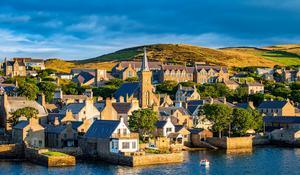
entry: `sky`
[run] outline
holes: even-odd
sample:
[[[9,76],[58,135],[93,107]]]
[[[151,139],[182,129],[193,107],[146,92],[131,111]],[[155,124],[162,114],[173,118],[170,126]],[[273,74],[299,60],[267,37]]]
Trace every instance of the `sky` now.
[[[0,58],[24,57],[43,58],[85,59],[116,51],[121,49],[140,45],[162,43],[183,43],[215,48],[241,46],[261,46],[291,43],[300,43],[300,0],[172,0],[46,0],[0,0]]]

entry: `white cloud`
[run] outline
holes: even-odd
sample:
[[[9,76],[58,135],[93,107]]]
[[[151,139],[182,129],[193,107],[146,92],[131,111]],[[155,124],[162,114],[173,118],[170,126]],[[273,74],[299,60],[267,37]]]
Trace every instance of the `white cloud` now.
[[[17,22],[28,22],[31,18],[31,17],[26,15],[22,15],[6,14],[0,14],[0,22],[16,23]]]

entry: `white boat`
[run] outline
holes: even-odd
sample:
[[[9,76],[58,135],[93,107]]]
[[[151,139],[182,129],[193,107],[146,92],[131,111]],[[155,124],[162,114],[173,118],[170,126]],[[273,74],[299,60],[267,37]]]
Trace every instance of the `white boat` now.
[[[208,167],[210,163],[207,159],[202,159],[200,162],[200,166],[203,166]]]

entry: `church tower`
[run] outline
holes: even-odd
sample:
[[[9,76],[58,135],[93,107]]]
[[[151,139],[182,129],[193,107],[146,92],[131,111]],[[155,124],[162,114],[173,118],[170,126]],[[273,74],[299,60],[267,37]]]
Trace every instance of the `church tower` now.
[[[144,57],[143,57],[141,69],[140,74],[140,96],[139,94],[140,100],[139,98],[141,108],[147,108],[152,107],[153,104],[156,98],[155,94],[153,92],[154,88],[152,85],[152,73],[149,68],[146,51],[146,49],[144,46]]]

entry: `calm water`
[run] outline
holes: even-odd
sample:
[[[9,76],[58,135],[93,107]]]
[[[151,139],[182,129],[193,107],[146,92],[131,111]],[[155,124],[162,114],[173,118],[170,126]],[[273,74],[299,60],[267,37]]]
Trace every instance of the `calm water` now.
[[[240,175],[253,174],[261,175],[272,174],[272,175],[279,174],[300,174],[300,149],[286,148],[280,148],[266,147],[264,148],[257,148],[251,152],[245,153],[228,153],[220,151],[199,151],[186,153],[186,161],[181,164],[162,165],[139,167],[135,168],[112,165],[100,162],[96,163],[78,163],[76,167],[60,168],[49,168],[25,162],[0,162],[0,175],[5,174],[28,175],[57,174],[70,174],[68,175],[79,174],[89,175],[94,174],[104,175],[111,174],[148,174],[152,175],[167,174],[177,175],[182,174],[188,175],[211,174],[228,174],[232,175],[236,174]],[[199,166],[199,160],[205,158],[210,159],[211,165],[209,168],[204,168]]]

